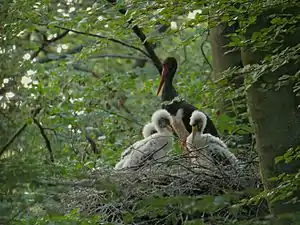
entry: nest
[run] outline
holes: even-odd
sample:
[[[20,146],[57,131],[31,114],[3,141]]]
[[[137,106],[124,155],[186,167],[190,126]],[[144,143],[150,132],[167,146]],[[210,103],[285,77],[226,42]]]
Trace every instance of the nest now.
[[[206,219],[213,218],[217,213],[219,218],[223,217],[228,217],[229,206],[232,205],[234,200],[224,197],[231,193],[236,192],[243,193],[243,190],[260,187],[261,185],[256,164],[243,166],[240,170],[229,166],[221,166],[212,170],[205,168],[200,168],[190,164],[188,160],[183,157],[175,156],[162,163],[152,165],[146,164],[134,170],[118,171],[97,169],[91,173],[89,179],[83,180],[74,185],[69,192],[63,194],[62,199],[63,208],[66,213],[78,208],[80,214],[90,216],[100,216],[99,223],[103,223],[124,224],[124,220],[128,224],[182,224],[186,221],[198,219]],[[217,205],[213,196],[221,196]],[[209,200],[212,200],[213,207],[209,206]],[[201,208],[206,203],[207,207]],[[247,215],[251,214],[248,209]]]

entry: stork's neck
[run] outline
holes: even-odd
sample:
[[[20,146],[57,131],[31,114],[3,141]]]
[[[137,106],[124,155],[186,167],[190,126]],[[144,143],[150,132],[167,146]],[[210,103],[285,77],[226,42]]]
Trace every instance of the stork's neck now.
[[[166,76],[166,80],[162,91],[162,101],[170,101],[174,99],[174,98],[178,96],[178,94],[176,90],[173,85],[173,78],[176,71],[176,69],[173,69],[173,70],[169,72],[170,73]]]
[[[203,126],[202,126],[199,132],[200,135],[203,135],[205,127]]]
[[[192,138],[192,134],[190,134],[187,138],[187,140],[186,140],[188,144],[192,147],[195,147],[201,143],[202,138],[202,134],[198,131],[197,131],[194,137],[195,138]]]
[[[165,101],[170,101],[174,99],[174,98],[178,96],[178,94],[172,84],[172,82],[170,85],[166,85],[168,84],[166,83],[162,92],[162,100]]]
[[[207,118],[203,119],[202,124],[203,125],[199,127],[199,131],[198,132],[202,135],[203,135],[205,128],[207,124],[207,119],[205,119]]]

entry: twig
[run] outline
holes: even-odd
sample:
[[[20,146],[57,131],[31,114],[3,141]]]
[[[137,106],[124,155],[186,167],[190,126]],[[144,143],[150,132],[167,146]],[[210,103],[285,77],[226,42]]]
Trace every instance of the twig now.
[[[97,78],[99,78],[97,74],[95,74],[95,72],[91,69],[84,67],[80,66],[80,62],[76,62],[72,65],[73,67],[73,69],[84,72],[89,73],[93,73],[91,74]]]
[[[99,151],[95,142],[88,134],[85,134],[85,136],[89,144],[90,144],[91,148],[95,154],[99,153]]]
[[[47,40],[47,42],[52,43],[60,39],[61,39],[66,36],[69,32],[68,30],[65,31],[60,34],[56,36],[58,37],[55,37],[49,40]]]
[[[132,28],[133,31],[138,37],[140,39],[146,50],[148,52],[147,55],[152,61],[155,66],[159,72],[160,74],[162,70],[162,65],[160,60],[156,54],[152,45],[147,41],[147,37],[146,36],[143,32],[138,26],[139,25],[133,25]],[[119,9],[119,12],[124,15],[126,14],[127,10],[123,8],[124,9]],[[116,4],[116,0],[106,0],[110,3],[114,5]],[[127,22],[130,24],[134,23],[133,22],[133,20],[132,19]]]
[[[52,132],[53,132],[54,136],[57,137],[57,136],[61,137],[65,139],[68,139],[70,137],[57,133],[57,132],[54,128],[44,127],[44,130],[48,130]]]
[[[34,123],[37,125],[41,133],[41,134],[45,141],[46,147],[48,149],[50,157],[50,161],[53,162],[54,162],[53,151],[52,152],[51,144],[46,134],[44,129],[40,123],[34,118],[33,119]]]
[[[184,45],[183,50],[184,55],[184,59],[181,63],[182,66],[188,59],[187,54],[186,45]]]
[[[42,34],[43,38],[42,43],[38,50],[33,53],[30,58],[31,58],[32,61],[35,57],[37,57],[40,52],[44,50],[44,48],[50,44],[51,43],[55,42],[60,39],[61,39],[66,36],[69,32],[70,31],[65,31],[55,37],[49,40],[47,38],[45,34]],[[36,29],[36,32],[41,33],[40,31]]]
[[[24,123],[22,127],[18,129],[16,133],[12,136],[6,144],[1,148],[0,153],[0,158],[3,154],[7,149],[13,142],[25,129],[28,125],[27,123]],[[32,117],[35,118],[40,111],[42,109],[39,107],[35,109],[32,112]]]
[[[6,150],[13,142],[25,129],[27,127],[27,123],[25,123],[10,139],[2,148],[0,152],[0,158]]]
[[[51,57],[51,58],[47,56],[42,58],[37,59],[36,62],[40,63],[43,64],[41,63],[46,63],[52,61],[58,60],[60,59],[64,59],[68,57],[68,55],[78,53],[82,50],[84,46],[82,45],[75,47],[71,49],[63,54],[59,55],[56,56],[58,57]]]
[[[244,131],[248,133],[248,134],[252,134],[252,132],[250,132],[250,131],[243,128],[238,128],[232,132],[230,136],[226,138],[224,142],[227,143],[233,136],[234,135],[238,133],[240,131]]]
[[[40,52],[44,49],[44,44],[42,44],[41,47],[38,47],[40,48],[31,55],[30,60],[32,60],[36,57],[37,57]]]
[[[93,56],[88,57],[89,59],[104,58],[117,58],[126,59],[139,60],[143,60],[148,61],[148,58],[139,57],[135,56],[128,55],[116,54],[94,54],[96,55],[91,55]]]
[[[205,54],[203,49],[204,45],[207,41],[208,40],[209,32],[208,30],[204,31],[207,33],[206,36],[205,40],[202,42],[201,47],[200,49],[203,56],[206,62],[209,66],[212,71],[213,69],[213,68],[211,64]]]
[[[126,43],[122,41],[118,40],[114,38],[111,38],[101,35],[94,34],[86,32],[79,31],[72,29],[59,26],[53,26],[55,27],[63,30],[70,31],[74,33],[88,36],[95,37],[108,40],[119,44],[127,47],[130,48],[134,49],[142,53],[146,56],[150,58],[152,57],[148,54],[148,53],[141,49],[132,45]]]
[[[94,187],[94,185],[98,183],[99,179],[98,181],[90,179],[86,179],[79,181],[70,181],[58,180],[51,179],[53,180],[41,180],[35,179],[31,181],[33,183],[41,185],[56,186],[60,186],[60,185],[64,186],[79,187]]]

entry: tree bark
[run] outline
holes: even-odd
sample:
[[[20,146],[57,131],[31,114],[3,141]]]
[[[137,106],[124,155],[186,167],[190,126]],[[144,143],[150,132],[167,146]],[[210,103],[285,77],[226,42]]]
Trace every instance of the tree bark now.
[[[226,24],[222,24],[212,28],[210,31],[210,39],[212,46],[212,57],[213,75],[213,79],[216,80],[220,78],[219,74],[230,67],[236,66],[240,66],[241,64],[241,56],[240,51],[234,51],[227,54],[224,54],[228,51],[232,50],[233,49],[229,47],[225,47],[230,43],[230,38],[225,36],[235,31],[236,27],[235,26],[231,26],[231,27]]]
[[[252,118],[253,126],[256,136],[256,143],[259,156],[261,176],[266,190],[273,188],[277,183],[271,182],[269,178],[277,176],[282,173],[296,173],[300,167],[300,161],[295,161],[289,164],[280,163],[276,165],[274,160],[278,156],[282,155],[290,148],[294,148],[300,145],[300,111],[297,109],[299,100],[293,91],[293,84],[282,86],[279,90],[275,90],[275,85],[279,77],[285,74],[294,75],[300,68],[299,64],[293,64],[285,65],[276,71],[265,74],[254,83],[250,87],[247,91],[247,100],[250,116]],[[284,214],[296,212],[300,211],[300,204],[277,202],[269,202],[270,211],[275,215],[275,224],[290,224],[290,219],[283,219]],[[242,50],[242,59],[244,65],[250,64],[259,63],[267,53],[257,52],[253,52],[248,48]],[[267,16],[273,13],[269,11],[258,18],[257,23],[248,30],[248,39],[252,33],[268,26],[268,21]],[[283,38],[283,45],[288,46],[293,46],[299,43],[299,31],[290,36]],[[266,89],[261,88],[266,84],[270,88]],[[294,193],[299,199],[300,193]],[[285,201],[290,200],[285,198]]]
[[[240,50],[232,51],[233,49],[231,47],[227,47],[231,40],[227,35],[236,31],[237,26],[235,25],[230,26],[224,23],[212,28],[210,31],[210,39],[212,47],[212,62],[213,72],[212,76],[213,80],[217,80],[221,78],[220,74],[224,71],[231,67],[237,67],[242,66],[241,54]],[[218,101],[217,106],[220,114],[226,113],[228,115],[233,117],[236,116],[232,111],[227,108],[232,104],[232,100],[222,99]],[[232,80],[228,81],[233,84],[235,88],[239,88],[243,83],[243,77],[241,76],[232,79]],[[229,53],[225,53],[229,51]]]

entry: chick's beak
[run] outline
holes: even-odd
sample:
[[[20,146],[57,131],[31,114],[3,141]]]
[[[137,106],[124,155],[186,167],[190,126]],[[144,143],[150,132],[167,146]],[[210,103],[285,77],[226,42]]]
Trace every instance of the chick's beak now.
[[[192,142],[193,142],[197,131],[197,127],[196,126],[192,126]]]

